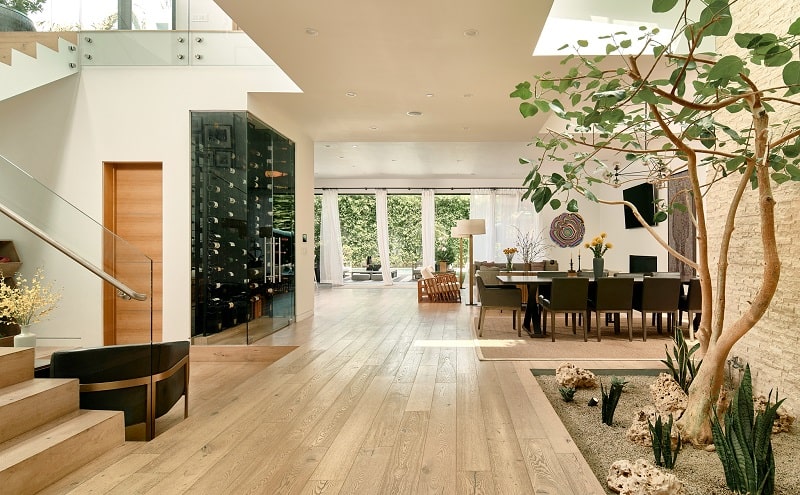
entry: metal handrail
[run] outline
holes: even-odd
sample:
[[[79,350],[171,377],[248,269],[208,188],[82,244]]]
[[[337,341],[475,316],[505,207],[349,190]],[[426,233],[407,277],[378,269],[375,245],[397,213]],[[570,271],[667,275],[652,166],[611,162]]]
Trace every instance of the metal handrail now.
[[[139,293],[133,290],[117,279],[113,277],[84,258],[68,248],[64,246],[37,227],[29,222],[1,203],[0,204],[0,211],[18,224],[44,241],[79,264],[116,288],[119,292],[121,297],[128,299],[134,299],[138,301],[144,301],[148,298],[146,294]]]

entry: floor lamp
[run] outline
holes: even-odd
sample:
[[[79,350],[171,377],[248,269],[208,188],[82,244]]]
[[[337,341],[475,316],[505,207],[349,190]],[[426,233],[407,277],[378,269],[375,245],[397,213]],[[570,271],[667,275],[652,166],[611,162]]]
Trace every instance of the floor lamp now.
[[[463,289],[463,238],[470,237],[462,232],[457,225],[451,228],[451,238],[458,238],[459,248],[459,285],[460,289]]]
[[[458,220],[456,227],[461,233],[469,238],[469,253],[468,266],[470,278],[469,291],[469,301],[468,305],[474,305],[473,299],[475,271],[473,267],[473,236],[478,235],[486,234],[485,219],[468,219],[466,220]]]

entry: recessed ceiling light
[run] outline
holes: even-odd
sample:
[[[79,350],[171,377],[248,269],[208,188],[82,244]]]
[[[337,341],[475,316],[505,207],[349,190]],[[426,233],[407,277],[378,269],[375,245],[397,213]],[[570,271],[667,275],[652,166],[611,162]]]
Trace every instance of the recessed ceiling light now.
[[[407,114],[409,116],[414,116],[412,117],[421,116],[424,114],[420,111],[408,111]]]
[[[434,97],[434,93],[427,93],[425,96],[429,98],[430,98]]]
[[[338,156],[339,159],[344,159],[344,156]]]
[[[356,97],[358,93],[350,91],[348,92],[346,92],[345,95],[349,97]]]
[[[309,35],[310,36],[316,36],[319,34],[317,29],[312,28],[309,27],[305,29],[305,34]]]
[[[468,37],[474,37],[478,36],[479,32],[477,29],[471,28],[470,29],[466,29],[464,32],[464,35]]]
[[[352,144],[352,148],[358,148],[358,145],[354,144],[353,146]]]
[[[376,126],[370,126],[370,130],[378,130],[378,127]]]
[[[329,148],[332,146],[329,144],[325,144],[324,147]]]

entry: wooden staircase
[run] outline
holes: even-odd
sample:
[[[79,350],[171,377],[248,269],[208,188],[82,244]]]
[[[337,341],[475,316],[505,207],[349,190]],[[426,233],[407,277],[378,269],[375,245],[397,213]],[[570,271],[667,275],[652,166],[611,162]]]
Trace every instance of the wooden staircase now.
[[[119,411],[91,411],[79,409],[78,381],[74,379],[48,379],[34,378],[34,348],[0,348],[0,492],[18,495],[33,494],[106,452],[124,443],[125,433],[123,413]]]

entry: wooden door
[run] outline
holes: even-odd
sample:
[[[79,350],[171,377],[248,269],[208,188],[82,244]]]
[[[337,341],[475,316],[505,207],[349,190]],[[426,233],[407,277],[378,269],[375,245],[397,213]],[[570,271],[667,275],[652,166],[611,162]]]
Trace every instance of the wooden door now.
[[[104,226],[132,245],[152,260],[152,289],[146,264],[142,263],[143,258],[134,254],[126,245],[109,238],[104,240],[104,257],[107,270],[136,291],[146,290],[151,296],[147,302],[127,301],[116,296],[116,290],[109,284],[104,284],[104,341],[106,345],[150,342],[151,310],[152,304],[152,341],[162,341],[162,228],[163,222],[162,203],[162,163],[105,162],[104,167]]]

